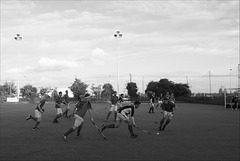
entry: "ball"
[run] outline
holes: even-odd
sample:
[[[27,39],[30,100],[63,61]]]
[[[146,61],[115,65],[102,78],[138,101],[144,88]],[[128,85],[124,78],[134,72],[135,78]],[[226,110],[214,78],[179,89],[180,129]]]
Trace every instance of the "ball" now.
[[[157,135],[161,134],[159,133],[158,131]]]

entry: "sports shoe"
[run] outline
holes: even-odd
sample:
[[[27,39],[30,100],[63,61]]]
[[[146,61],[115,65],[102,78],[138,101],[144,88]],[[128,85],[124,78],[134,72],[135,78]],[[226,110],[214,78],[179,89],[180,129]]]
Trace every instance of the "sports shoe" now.
[[[32,117],[31,114],[25,119],[28,120]]]
[[[131,138],[137,138],[139,136],[137,134],[133,134],[132,133]]]
[[[67,136],[63,135],[64,142],[65,141],[67,141]]]
[[[33,127],[34,132],[35,131],[40,130],[38,127]]]
[[[60,123],[56,120],[53,120],[53,123]]]

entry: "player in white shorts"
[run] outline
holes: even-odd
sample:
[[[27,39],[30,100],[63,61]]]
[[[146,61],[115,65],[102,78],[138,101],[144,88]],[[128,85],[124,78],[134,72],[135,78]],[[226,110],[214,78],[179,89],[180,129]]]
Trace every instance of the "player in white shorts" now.
[[[116,92],[114,92],[112,97],[111,98],[111,105],[109,111],[105,120],[106,123],[111,113],[114,112],[114,121],[116,121],[117,114],[118,102],[119,99],[118,98],[116,95]]]
[[[85,93],[84,100],[80,100],[77,102],[72,114],[75,118],[75,121],[73,127],[69,129],[65,134],[64,132],[63,138],[66,142],[67,140],[67,136],[71,133],[75,131],[75,129],[79,129],[77,131],[77,136],[79,136],[83,125],[84,119],[84,118],[85,115],[88,109],[89,113],[90,119],[93,123],[94,122],[92,112],[93,114],[92,109],[92,107],[90,101],[89,103],[90,96],[91,98],[90,94],[87,93],[86,95]]]
[[[42,115],[40,114],[44,112],[44,111],[43,107],[47,99],[51,97],[48,95],[44,95],[40,101],[37,105],[37,106],[34,112],[35,113],[34,118],[31,114],[25,119],[27,120],[31,119],[35,121],[36,123],[34,127],[33,126],[33,130],[39,130],[38,125],[39,125],[41,120],[42,120]]]
[[[135,137],[139,136],[133,133],[133,129],[132,125],[133,126],[137,127],[135,123],[134,116],[134,109],[137,109],[140,105],[141,103],[139,101],[135,101],[133,105],[125,106],[121,107],[123,108],[118,109],[117,117],[116,119],[116,123],[114,124],[104,125],[103,123],[101,131],[104,132],[102,131],[108,128],[118,128],[121,124],[122,120],[123,121],[128,124],[128,129],[132,138],[137,138]],[[130,119],[131,116],[131,121]]]
[[[163,102],[161,106],[162,110],[163,116],[162,120],[160,122],[159,131],[163,131],[165,128],[170,122],[173,116],[173,112],[176,108],[176,105],[171,101],[170,101],[168,97],[165,97],[163,100]]]
[[[63,103],[62,92],[59,92],[59,94],[55,101],[56,115],[53,121],[53,123],[58,123],[58,120],[57,119],[61,117],[63,113],[62,110],[61,104]]]

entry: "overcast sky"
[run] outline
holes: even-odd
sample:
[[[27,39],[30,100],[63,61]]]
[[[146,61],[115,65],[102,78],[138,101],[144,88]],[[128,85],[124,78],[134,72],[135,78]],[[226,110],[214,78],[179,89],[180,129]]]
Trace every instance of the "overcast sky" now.
[[[145,0],[135,1],[105,1],[101,0],[95,1],[69,1],[65,0],[55,1],[23,1],[1,0],[1,81],[7,81],[16,80],[16,74],[19,66],[21,85],[27,82],[37,86],[57,86],[68,87],[75,78],[91,78],[96,80],[95,84],[105,81],[116,84],[117,66],[117,50],[119,54],[119,77],[131,74],[139,77],[138,81],[143,81],[149,75],[180,75],[184,77],[189,75],[203,75],[209,72],[219,75],[229,74],[229,69],[236,71],[239,60],[239,0],[210,0],[192,1],[188,0],[150,1]],[[119,31],[124,35],[120,38],[114,38],[115,31]],[[19,41],[14,40],[15,35],[20,33],[23,39]],[[180,83],[186,83],[186,78]],[[123,79],[122,84],[127,82]]]

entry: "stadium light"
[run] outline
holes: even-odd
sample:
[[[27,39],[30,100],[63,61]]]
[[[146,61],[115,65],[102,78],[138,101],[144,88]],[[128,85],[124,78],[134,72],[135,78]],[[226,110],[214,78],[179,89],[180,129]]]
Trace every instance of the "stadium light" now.
[[[19,51],[16,53],[18,53],[17,58],[18,56],[17,60],[18,58],[17,62],[18,60],[17,67],[17,98],[19,102],[20,89],[19,86]],[[16,37],[15,35],[14,39],[19,42],[20,41],[22,40],[22,36],[21,38],[20,34],[16,34]]]
[[[231,75],[232,69],[230,67],[230,94],[231,92]]]
[[[119,96],[119,42],[117,39],[117,93]],[[114,37],[119,38],[123,37],[122,36],[122,32],[121,34],[120,31],[116,31],[116,34],[115,32]]]

